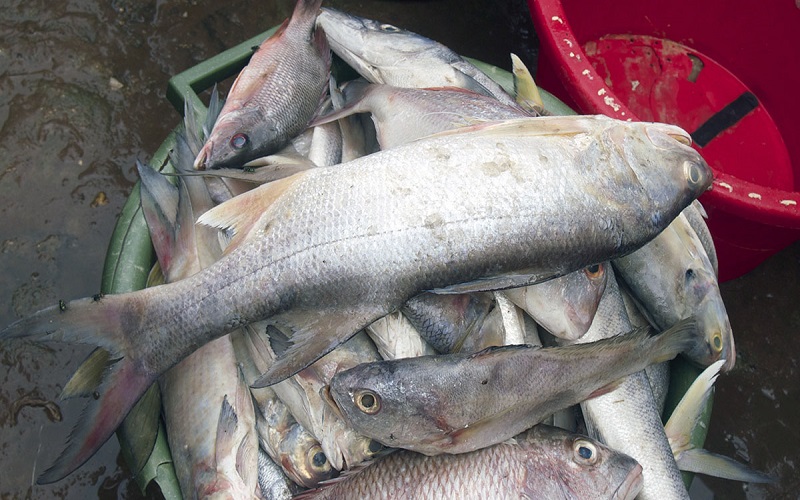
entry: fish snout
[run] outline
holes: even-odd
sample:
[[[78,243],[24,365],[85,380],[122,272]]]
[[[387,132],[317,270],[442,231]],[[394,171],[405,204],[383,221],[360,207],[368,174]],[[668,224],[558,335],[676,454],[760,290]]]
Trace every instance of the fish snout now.
[[[211,152],[213,145],[209,140],[202,148],[198,154],[194,162],[193,166],[195,170],[206,170],[207,162],[211,155]]]
[[[341,409],[332,396],[331,391],[330,385],[326,385],[320,389],[319,393],[321,398],[342,421],[348,422],[343,413]]]
[[[641,490],[643,486],[643,470],[640,464],[636,463],[634,467],[629,472],[624,481],[620,485],[611,497],[614,500],[631,500],[635,498]]]

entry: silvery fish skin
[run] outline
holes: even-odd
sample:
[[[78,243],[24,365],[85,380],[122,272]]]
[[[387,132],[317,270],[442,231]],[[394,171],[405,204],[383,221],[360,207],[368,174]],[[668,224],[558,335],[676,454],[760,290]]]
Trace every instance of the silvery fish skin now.
[[[317,438],[324,453],[335,469],[340,470],[353,467],[370,458],[383,449],[381,445],[354,431],[322,400],[320,392],[329,382],[336,372],[355,366],[360,363],[381,359],[376,349],[365,333],[361,332],[308,367],[286,380],[272,386],[276,394],[287,406],[297,420]],[[273,336],[278,333],[272,330],[269,335]]]
[[[591,324],[606,284],[605,264],[597,264],[543,283],[528,287],[505,290],[507,296],[554,336],[569,340],[575,340],[585,334]]]
[[[377,320],[366,328],[367,333],[375,344],[382,359],[395,359],[434,354],[434,349],[427,343],[404,315],[398,311]]]
[[[430,457],[406,451],[396,451],[355,473],[334,481],[324,487],[302,494],[300,498],[335,499],[369,498],[374,499],[419,499],[442,498],[477,499],[599,499],[632,500],[641,486],[641,468],[634,460],[589,438],[553,427],[539,425],[509,441],[468,454]]]
[[[691,314],[697,318],[706,337],[706,341],[693,352],[686,354],[691,360],[703,366],[707,366],[720,359],[726,360],[722,370],[727,371],[733,368],[736,356],[734,338],[726,310],[720,292],[715,272],[700,241],[682,213],[656,238],[640,249],[612,262],[637,302],[656,327],[664,328]]]
[[[607,445],[631,456],[639,462],[643,469],[643,486],[638,498],[642,500],[655,499],[688,499],[688,495],[668,441],[657,405],[652,392],[648,378],[643,369],[623,379],[618,387],[610,392],[582,402],[581,407],[589,434]],[[631,328],[613,269],[609,266],[607,286],[591,328],[578,342],[583,343],[608,338],[616,334],[620,329]]]
[[[339,373],[333,378],[326,395],[330,404],[339,410],[354,429],[390,447],[399,447],[431,455],[442,453],[465,453],[501,442],[538,423],[556,411],[581,402],[628,374],[641,370],[649,364],[666,360],[691,347],[697,340],[693,322],[687,321],[655,337],[650,337],[646,329],[591,344],[549,348],[541,348],[522,345],[492,348],[473,354],[453,354],[368,363]]]
[[[289,139],[304,130],[320,104],[327,85],[330,68],[330,52],[323,33],[315,31],[315,20],[322,0],[298,0],[291,18],[282,25],[275,34],[263,42],[234,82],[221,113],[205,144],[195,159],[195,169],[211,169],[225,167],[240,167],[249,161],[275,152],[288,143]]]
[[[457,294],[442,294],[424,293],[409,300],[402,306],[401,311],[428,344],[439,353],[461,352],[465,342],[472,336],[477,336],[487,316],[494,306],[493,296],[487,293]]]
[[[358,113],[370,113],[376,129],[378,141],[382,149],[389,149],[435,133],[455,128],[473,125],[480,122],[525,117],[530,115],[517,107],[499,103],[496,99],[464,89],[452,88],[421,89],[415,88],[402,88],[389,85],[371,84],[361,81],[348,82],[345,88],[346,104],[342,109],[322,116],[314,120],[313,124],[322,124]]]
[[[316,438],[297,422],[287,407],[278,397],[272,388],[250,388],[256,412],[256,429],[260,446],[294,483],[306,487],[314,487],[322,481],[332,478],[337,472],[327,458]],[[255,325],[249,325],[242,331],[238,331],[230,336],[246,382],[250,384],[268,368],[270,360],[259,350],[265,347],[259,343],[253,329]]]
[[[258,460],[258,470],[259,498],[271,500],[289,500],[297,493],[296,488],[288,478],[284,474],[279,466],[261,449],[259,449]]]
[[[669,362],[660,363],[648,366],[645,370],[653,395],[659,415],[663,415],[664,409],[669,388],[670,366]],[[619,287],[615,282],[614,284],[618,289],[623,301],[626,313],[631,325],[636,328],[650,325],[649,321],[644,316],[627,290]]]
[[[695,232],[701,243],[717,276],[718,276],[718,260],[714,243],[709,229],[705,220],[708,217],[700,201],[696,200],[684,210],[683,214]]]
[[[257,446],[254,412],[248,389],[241,378],[229,336],[224,336],[203,346],[164,374],[160,381],[164,419],[176,473],[184,496],[193,497],[204,491],[213,490],[218,497],[252,496],[256,488]],[[222,254],[217,234],[207,228],[194,226],[195,217],[214,205],[204,181],[198,177],[179,178],[177,189],[171,190],[166,177],[140,166],[142,181],[142,204],[162,270],[167,281],[173,282],[192,275],[216,261]],[[199,143],[198,127],[191,122],[194,113],[187,109],[184,129],[178,134],[172,160],[177,170],[190,170],[193,156],[192,145]],[[220,432],[220,425],[229,424],[230,432]],[[222,420],[221,412],[235,423]],[[177,195],[177,200],[168,199],[173,192]],[[222,456],[225,449],[232,456]]]
[[[516,102],[497,84],[473,65],[444,45],[422,36],[379,21],[362,18],[332,9],[322,8],[316,22],[324,29],[331,49],[363,77],[372,83],[379,83],[402,87],[422,88],[437,87],[459,87],[490,96],[507,105],[517,107]]]
[[[270,385],[298,372],[375,320],[400,308],[404,302],[425,290],[464,292],[525,286],[627,254],[656,236],[679,212],[711,185],[711,170],[689,145],[690,135],[678,127],[662,124],[624,122],[600,116],[582,117],[544,117],[497,122],[446,132],[337,166],[316,168],[258,187],[204,213],[201,222],[231,229],[235,233],[222,259],[197,274],[177,282],[124,294],[64,301],[0,330],[0,341],[15,338],[83,343],[104,347],[117,361],[105,373],[104,391],[71,435],[79,443],[91,433],[92,440],[67,449],[48,480],[58,480],[84,463],[110,435],[138,398],[159,375],[202,345],[246,324],[278,315],[291,315],[298,326],[287,349],[257,385]]]

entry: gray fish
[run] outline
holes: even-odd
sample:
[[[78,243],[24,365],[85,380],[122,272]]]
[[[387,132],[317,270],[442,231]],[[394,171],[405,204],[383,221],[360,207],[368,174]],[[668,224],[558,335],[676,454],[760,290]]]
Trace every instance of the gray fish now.
[[[259,449],[258,460],[258,483],[260,491],[260,498],[268,500],[289,500],[298,492],[296,487],[284,474],[281,469],[263,450]]]
[[[677,126],[626,122],[598,117],[541,117],[498,122],[446,132],[337,166],[316,168],[255,188],[203,214],[201,222],[231,229],[235,233],[222,260],[184,280],[127,294],[63,301],[0,330],[0,341],[15,338],[84,343],[105,348],[112,359],[99,392],[71,436],[78,444],[69,445],[43,480],[56,481],[84,463],[111,434],[136,400],[159,375],[202,345],[241,326],[278,315],[295,324],[292,343],[257,385],[270,385],[298,372],[380,317],[400,308],[408,299],[426,290],[460,293],[526,286],[627,254],[650,240],[711,184],[711,170],[689,145],[689,135]]]
[[[209,169],[225,167],[240,167],[249,161],[275,152],[288,143],[289,139],[303,131],[321,103],[327,85],[330,68],[330,53],[324,34],[315,29],[315,20],[322,0],[298,0],[291,18],[284,22],[275,34],[263,42],[234,82],[221,113],[205,144],[195,159],[195,169]]]
[[[641,486],[641,468],[634,460],[587,437],[570,433],[554,427],[539,425],[509,441],[471,453],[430,457],[406,451],[397,451],[354,473],[343,476],[316,490],[303,493],[299,498],[334,499],[368,498],[375,499],[427,499],[434,498],[487,499],[596,499],[633,500]]]
[[[459,87],[493,97],[499,101],[510,106],[517,107],[515,100],[490,78],[473,65],[444,45],[422,36],[379,21],[362,18],[332,9],[322,8],[317,19],[317,25],[323,28],[332,50],[363,77],[372,83],[381,83],[401,87],[423,88],[438,87]]]
[[[260,446],[294,483],[306,487],[314,487],[322,481],[334,477],[337,473],[323,451],[318,440],[297,422],[287,407],[278,397],[272,387],[250,389],[256,412],[256,429]],[[251,324],[243,330],[230,335],[246,381],[249,386],[266,368],[264,355],[253,342]]]
[[[401,311],[411,324],[420,334],[424,340],[440,353],[461,352],[465,342],[472,336],[478,336],[484,321],[494,306],[493,296],[487,293],[459,294],[438,294],[426,293],[415,297],[403,304]]]
[[[643,468],[643,486],[639,496],[642,500],[653,499],[687,499],[688,495],[670,447],[656,402],[646,372],[638,371],[623,379],[617,388],[608,393],[582,402],[581,407],[589,434],[609,446],[635,458]],[[578,342],[592,342],[612,337],[620,330],[631,327],[613,269],[609,267],[607,285],[591,328]],[[702,337],[698,333],[698,342],[702,344]]]
[[[452,87],[444,88],[404,88],[388,85],[371,84],[361,81],[352,81],[345,88],[346,105],[339,110],[320,116],[313,121],[311,125],[320,125],[359,113],[370,113],[375,126],[378,141],[381,149],[389,149],[431,134],[459,127],[474,125],[481,122],[531,116],[517,107],[499,103],[496,99],[467,90]]]
[[[465,453],[501,442],[538,423],[556,411],[607,391],[620,379],[653,363],[663,361],[691,348],[698,340],[694,322],[688,320],[653,338],[644,329],[590,344],[548,348],[541,348],[522,345],[490,348],[475,354],[452,354],[367,363],[339,373],[333,379],[326,393],[330,405],[338,409],[353,429],[388,446],[404,448],[430,455],[442,453]]]
[[[643,312],[657,328],[664,328],[687,316],[695,316],[706,338],[706,342],[698,345],[696,350],[686,354],[689,359],[703,366],[707,366],[720,359],[726,359],[722,371],[730,371],[735,364],[736,352],[732,329],[721,295],[715,271],[699,239],[682,213],[661,234],[637,251],[613,261],[613,265]]]
[[[562,339],[574,340],[584,335],[591,324],[606,285],[606,264],[596,264],[586,268],[540,284],[522,288],[509,289],[505,292],[510,299],[532,317],[540,325],[553,335]]]

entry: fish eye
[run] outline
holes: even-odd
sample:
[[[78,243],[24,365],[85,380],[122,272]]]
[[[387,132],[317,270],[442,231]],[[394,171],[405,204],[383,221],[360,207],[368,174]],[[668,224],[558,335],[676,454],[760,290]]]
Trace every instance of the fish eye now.
[[[381,404],[380,397],[374,392],[367,390],[360,390],[354,394],[353,399],[359,410],[366,414],[373,415],[379,412],[381,408]]]
[[[328,460],[320,445],[316,445],[311,447],[308,452],[309,462],[314,469],[319,470],[327,470]]]
[[[368,450],[371,454],[375,454],[379,452],[384,448],[382,444],[375,440],[373,439],[369,441]]]
[[[230,142],[231,147],[235,149],[241,149],[245,147],[249,142],[249,138],[246,134],[242,133],[237,133],[231,137]]]
[[[400,29],[393,25],[389,24],[381,24],[380,27],[381,31],[392,33],[395,33],[400,31]]]
[[[604,274],[604,267],[602,263],[587,266],[584,270],[587,277],[591,279],[596,279],[600,277]]]
[[[723,344],[722,340],[721,335],[719,332],[715,332],[715,333],[712,339],[713,348],[718,352],[722,351]]]
[[[684,172],[687,179],[690,185],[695,186],[700,184],[703,180],[703,174],[701,166],[697,162],[688,160],[684,162]]]
[[[587,465],[594,465],[598,459],[596,448],[594,444],[584,439],[577,439],[573,444],[573,450],[575,454],[575,460],[578,464]]]

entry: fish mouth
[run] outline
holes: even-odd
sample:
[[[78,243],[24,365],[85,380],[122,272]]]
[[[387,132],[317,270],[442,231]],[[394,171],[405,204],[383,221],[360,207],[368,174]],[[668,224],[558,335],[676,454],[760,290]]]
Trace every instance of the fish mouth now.
[[[643,485],[642,466],[637,463],[635,467],[629,472],[625,479],[614,492],[611,497],[612,500],[633,500],[641,490]]]
[[[200,151],[197,156],[194,162],[193,166],[195,170],[206,170],[207,159],[211,156],[211,151],[212,145],[209,141]]]
[[[342,421],[348,422],[338,405],[333,398],[330,392],[330,385],[326,385],[320,389],[319,394],[322,399]]]
[[[646,123],[645,130],[647,135],[653,145],[661,149],[675,148],[675,141],[685,146],[691,146],[692,142],[691,135],[686,131],[680,127],[673,125],[661,123]]]

